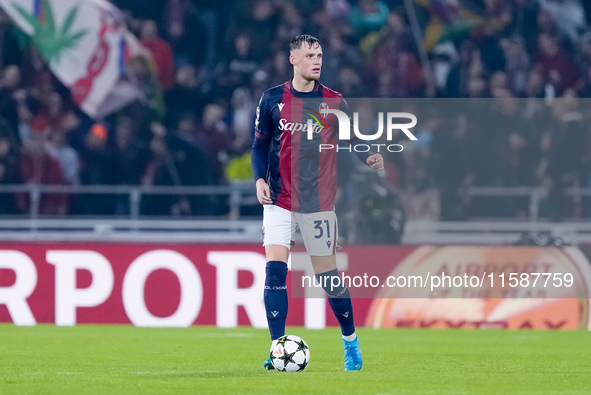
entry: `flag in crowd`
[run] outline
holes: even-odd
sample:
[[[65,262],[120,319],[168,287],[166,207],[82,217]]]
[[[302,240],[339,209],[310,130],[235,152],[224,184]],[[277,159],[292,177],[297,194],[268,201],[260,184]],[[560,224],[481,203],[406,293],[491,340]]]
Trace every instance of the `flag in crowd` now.
[[[148,56],[146,51],[126,28],[121,11],[106,0],[0,0],[0,5],[18,27],[32,39],[51,70],[64,85],[70,89],[74,101],[85,113],[94,118],[99,118],[118,110],[133,101],[141,97],[142,93],[127,70],[130,60],[140,56]]]

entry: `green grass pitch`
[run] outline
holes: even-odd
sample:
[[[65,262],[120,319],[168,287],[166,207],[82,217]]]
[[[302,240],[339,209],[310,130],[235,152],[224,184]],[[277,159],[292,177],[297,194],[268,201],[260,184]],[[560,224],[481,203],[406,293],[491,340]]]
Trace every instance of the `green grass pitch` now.
[[[259,394],[282,393],[293,395],[306,393],[325,394],[372,394],[405,393],[436,394],[540,394],[591,394],[591,332],[469,330],[382,330],[358,329],[365,364],[360,372],[343,372],[342,345],[338,329],[312,330],[289,328],[287,332],[303,337],[311,348],[311,363],[303,373],[287,373],[263,370],[262,364],[270,345],[267,331],[242,328],[228,330],[211,327],[194,327],[182,329],[84,325],[73,327],[57,327],[50,324],[27,328],[0,324],[0,394],[43,393],[69,394],[74,393],[166,393]]]

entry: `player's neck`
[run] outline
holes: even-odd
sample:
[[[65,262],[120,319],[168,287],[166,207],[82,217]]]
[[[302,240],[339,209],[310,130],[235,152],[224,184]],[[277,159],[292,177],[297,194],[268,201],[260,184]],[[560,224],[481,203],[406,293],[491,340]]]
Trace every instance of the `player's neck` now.
[[[315,80],[308,80],[300,76],[296,75],[295,74],[292,80],[292,88],[298,92],[304,93],[311,92],[314,88],[315,84]]]

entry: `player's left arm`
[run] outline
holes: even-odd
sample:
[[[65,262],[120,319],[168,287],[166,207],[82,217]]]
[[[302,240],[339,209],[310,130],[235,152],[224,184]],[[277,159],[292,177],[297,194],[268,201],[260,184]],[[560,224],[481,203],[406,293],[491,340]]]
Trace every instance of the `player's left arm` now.
[[[360,160],[371,168],[379,171],[384,170],[384,163],[382,155],[370,150],[366,152],[357,152],[357,155]],[[353,126],[351,114],[349,107],[347,103],[344,98],[341,98],[340,110],[346,113],[349,117],[351,121],[351,130],[353,130]],[[353,146],[354,145],[362,143],[362,141],[354,134],[350,142]]]

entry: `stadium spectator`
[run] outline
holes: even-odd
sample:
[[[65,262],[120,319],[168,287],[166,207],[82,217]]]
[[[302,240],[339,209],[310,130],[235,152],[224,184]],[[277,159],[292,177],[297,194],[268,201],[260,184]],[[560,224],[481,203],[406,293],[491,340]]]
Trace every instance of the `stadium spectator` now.
[[[272,85],[278,85],[290,79],[290,72],[289,55],[284,51],[277,51],[269,62],[267,67],[269,71],[268,81]]]
[[[167,138],[167,144],[175,161],[175,165],[178,170],[180,182],[184,185],[209,185],[224,182],[212,169],[215,165],[210,156],[208,142],[198,130],[196,117],[192,114],[185,114],[179,121],[174,136]],[[217,195],[193,195],[181,200],[177,205],[177,211],[190,204],[190,211],[185,211],[194,215],[213,215],[228,212],[224,199]]]
[[[140,132],[147,130],[149,124],[153,121],[158,121],[164,118],[166,112],[165,99],[162,94],[162,90],[157,79],[151,71],[150,66],[144,57],[135,57],[130,60],[126,66],[129,76],[138,86],[145,98],[143,101],[134,103],[124,110],[125,113],[133,118]],[[139,137],[146,141],[148,137],[148,133],[142,133]]]
[[[473,52],[473,46],[469,40],[464,40],[460,46],[457,59],[451,66],[446,78],[445,86],[443,89],[443,95],[447,97],[467,97],[470,78],[469,68]]]
[[[492,35],[496,33],[505,34],[513,21],[513,5],[511,1],[505,0],[484,0],[487,20],[484,29],[484,35]]]
[[[435,220],[440,217],[439,194],[435,187],[436,185],[431,172],[432,167],[431,146],[433,139],[433,133],[439,126],[441,122],[441,115],[437,113],[432,113],[425,116],[419,131],[416,135],[418,140],[416,144],[407,144],[405,148],[408,154],[404,156],[404,192],[401,196],[407,217],[416,219],[431,220]],[[391,171],[387,171],[390,176]]]
[[[488,83],[487,79],[482,75],[473,75],[468,82],[468,97],[473,98],[483,98],[489,96]]]
[[[17,102],[20,97],[21,99],[24,93],[21,84],[21,72],[18,66],[14,65],[11,65],[4,68],[0,81],[0,117],[7,121],[12,131],[17,131],[19,122],[17,110]]]
[[[120,171],[112,178],[106,168],[93,170],[101,183],[140,183],[141,176],[155,184],[175,185],[161,152],[193,155],[193,147],[206,157],[208,179],[181,178],[183,185],[224,184],[227,165],[237,161],[252,132],[252,97],[259,97],[265,89],[289,80],[290,71],[286,40],[299,32],[308,32],[323,38],[325,59],[322,81],[342,92],[345,97],[408,97],[507,98],[520,107],[516,120],[528,132],[494,132],[488,117],[495,114],[513,119],[513,111],[498,103],[484,111],[469,105],[431,132],[434,137],[427,148],[406,148],[410,158],[395,165],[390,175],[403,188],[418,192],[426,179],[433,179],[442,190],[443,218],[463,218],[466,214],[483,215],[483,204],[467,198],[451,205],[450,200],[458,190],[468,185],[490,186],[533,185],[550,186],[563,171],[556,165],[561,130],[572,130],[561,111],[551,109],[571,96],[591,97],[591,31],[586,32],[591,14],[591,1],[561,0],[412,1],[425,42],[417,44],[402,0],[325,0],[318,2],[295,0],[235,0],[229,4],[213,0],[157,0],[146,3],[138,0],[113,0],[124,11],[129,27],[152,52],[159,78],[154,78],[148,63],[137,57],[126,65],[127,76],[139,85],[146,99],[135,103],[103,122],[114,125],[112,134],[100,145],[126,163],[137,163],[138,155],[149,158],[124,169],[137,168],[132,175]],[[0,119],[6,121],[12,155],[28,152],[31,140],[42,140],[46,150],[68,152],[69,160],[62,160],[63,182],[75,183],[73,149],[85,165],[89,154],[87,132],[94,121],[72,110],[73,104],[68,91],[52,76],[38,50],[20,35],[5,13],[0,10]],[[167,131],[161,140],[168,151],[161,151],[150,127],[155,121]],[[587,168],[588,157],[576,154],[570,167]],[[579,104],[583,125],[590,123],[582,98]],[[183,161],[172,160],[180,173],[194,160]],[[162,173],[155,177],[146,177],[157,162]],[[521,211],[519,201],[506,204],[514,214]],[[174,201],[153,212],[170,214]],[[591,152],[590,139],[580,139],[581,146]],[[577,175],[581,186],[587,185],[586,173]],[[427,60],[419,58],[420,46],[427,50]],[[177,205],[177,213],[197,212]],[[451,166],[446,175],[440,174],[441,166]],[[203,212],[211,201],[198,202]],[[78,177],[89,177],[86,166]],[[437,82],[437,90],[430,89],[432,79]],[[442,137],[457,145],[453,150]],[[484,158],[491,159],[488,170]],[[78,199],[72,211],[78,212]]]
[[[573,200],[569,200],[564,194],[564,189],[573,186],[579,186],[587,182],[584,172],[583,160],[586,153],[586,144],[588,144],[588,128],[584,124],[579,102],[573,90],[568,90],[562,100],[556,101],[552,109],[554,117],[558,121],[551,135],[552,143],[548,163],[547,173],[550,187],[549,196],[549,215],[554,220],[561,220],[568,216],[580,216],[580,207],[573,204]]]
[[[469,155],[471,150],[478,149],[474,147],[468,137],[466,127],[460,123],[458,119],[447,116],[431,125],[433,138],[431,145],[432,160],[432,174],[441,195],[441,220],[460,220],[465,219],[467,206],[470,201],[458,199],[458,191],[461,186],[469,186],[473,177],[470,173],[474,166]]]
[[[141,31],[141,44],[148,49],[151,53],[158,72],[159,80],[161,85],[164,90],[170,89],[173,85],[175,80],[174,61],[171,46],[159,37],[157,24],[152,20],[148,20],[143,23]]]
[[[350,66],[343,66],[340,71],[338,83],[336,84],[338,91],[342,93],[344,97],[354,98],[357,97],[365,97],[367,92],[367,86],[362,79],[354,67]]]
[[[40,113],[33,119],[33,123],[37,122],[40,125],[46,125],[50,130],[47,136],[55,129],[61,129],[66,112],[63,98],[59,92],[51,92],[43,102],[43,107]]]
[[[37,185],[39,184],[60,185],[65,183],[63,172],[60,162],[49,153],[46,148],[47,136],[44,131],[34,131],[31,136],[30,140],[23,148],[20,154],[18,167],[20,183]],[[39,214],[64,215],[68,213],[68,195],[49,193],[45,193],[41,195],[39,203]],[[19,194],[17,197],[17,207],[19,212],[24,213],[29,213],[32,204],[29,194]]]
[[[193,65],[187,65],[178,69],[176,73],[176,81],[174,86],[166,94],[167,115],[166,119],[169,124],[173,124],[177,122],[183,114],[190,112],[196,114],[201,114],[205,105],[206,99],[205,95],[201,92],[200,82],[197,75],[198,71]]]
[[[199,35],[194,27],[195,23],[193,16],[194,10],[190,0],[168,0],[164,10],[163,22],[164,28],[164,36],[170,44],[175,63],[178,67],[192,63],[195,57],[194,53],[198,47],[197,42]]]
[[[158,18],[161,14],[166,0],[152,0],[149,2],[134,0],[112,0],[111,2],[117,6],[125,10],[129,10],[136,18],[146,19],[150,19],[154,20]]]
[[[142,185],[147,186],[157,185],[174,186],[207,185],[210,180],[210,169],[207,157],[192,138],[193,131],[184,128],[192,129],[189,119],[185,118],[180,121],[178,130],[174,133],[166,129],[163,124],[155,123],[150,125],[152,136],[150,147],[150,155],[145,172],[142,177]],[[198,215],[211,214],[210,210],[213,206],[210,198],[197,196],[193,198],[186,196],[179,197],[162,195],[151,195],[142,200],[142,213],[150,215]]]
[[[231,98],[232,116],[231,128],[234,134],[231,151],[234,151],[240,153],[252,146],[252,136],[251,129],[254,121],[253,113],[254,115],[256,107],[249,90],[245,88],[239,88],[233,92],[232,99]]]
[[[108,145],[107,146],[108,132],[103,125],[97,123],[92,125],[85,138],[85,151],[81,159],[82,165],[81,180],[83,184],[92,185],[101,185],[113,183],[115,173],[113,163],[113,154]]]
[[[579,0],[538,0],[541,8],[547,11],[551,16],[559,32],[574,43],[577,42],[580,36],[585,30],[587,23],[585,19],[585,12]]]
[[[51,131],[46,147],[49,154],[56,158],[60,162],[64,176],[64,180],[66,184],[76,185],[80,183],[79,172],[80,167],[79,156],[76,150],[70,146],[68,139],[68,135],[66,131],[61,129],[55,129]]]
[[[225,58],[228,59],[233,56],[236,44],[235,39],[243,34],[247,35],[251,43],[265,43],[265,45],[255,45],[252,49],[252,56],[258,62],[264,60],[269,54],[271,39],[275,37],[277,33],[277,28],[280,24],[279,9],[271,0],[236,0],[230,9],[229,22],[226,30],[226,54]]]
[[[116,179],[116,175],[120,170],[113,151],[107,143],[108,135],[107,129],[99,123],[96,123],[91,126],[86,135],[84,141],[84,150],[81,154],[80,161],[81,161],[80,180],[82,185],[104,185],[113,184]],[[108,195],[79,195],[75,204],[77,214],[86,214],[105,215],[113,213],[114,205],[114,200],[112,196]]]
[[[348,1],[344,0],[324,0],[324,10],[334,23],[338,23],[341,24],[348,20],[350,13],[351,5]]]
[[[373,57],[370,68],[373,79],[373,84],[378,97],[409,97],[422,96],[425,86],[424,76],[418,60],[413,53],[400,47],[397,38],[393,36],[384,36],[376,46],[376,51]]]
[[[388,6],[383,2],[379,0],[359,0],[357,4],[353,5],[351,8],[350,16],[351,24],[358,38],[362,38],[369,33],[380,30],[383,25],[387,22],[389,11]]]
[[[566,89],[574,87],[579,80],[580,76],[579,71],[574,63],[568,55],[565,50],[560,47],[557,36],[546,33],[541,33],[538,37],[539,47],[539,51],[538,60],[541,64],[545,80],[551,84],[560,96]]]
[[[342,34],[338,32],[334,32],[330,34],[327,44],[323,49],[323,56],[324,60],[323,65],[324,74],[323,78],[328,86],[335,86],[338,82],[340,69],[346,65],[351,65],[353,66],[361,64],[361,57],[358,50],[353,46],[348,44]]]
[[[117,171],[114,178],[114,183],[122,185],[140,185],[142,173],[145,167],[146,157],[145,149],[135,137],[132,118],[124,116],[120,116],[117,120],[115,127],[115,144],[113,150],[114,155],[117,159]]]
[[[146,168],[141,180],[142,185],[146,186],[159,185],[161,181],[161,176],[159,176],[162,167],[165,166],[165,152],[166,148],[164,140],[164,135],[160,135],[154,132],[149,144],[150,156]]]
[[[270,45],[274,52],[284,49],[294,35],[302,34],[305,21],[300,10],[293,2],[285,1],[282,5],[280,12],[281,12],[281,23],[278,24],[275,38]]]
[[[226,73],[223,78],[222,83],[227,88],[228,92],[233,92],[237,87],[241,86],[248,85],[252,74],[260,67],[259,61],[254,54],[251,40],[248,34],[242,33],[235,37],[233,51],[226,65]]]
[[[197,138],[205,143],[210,172],[214,184],[219,184],[223,183],[223,168],[228,158],[228,152],[231,146],[232,138],[228,126],[224,120],[224,108],[217,104],[208,104],[204,110],[202,120],[200,124],[197,128]]]
[[[538,31],[538,27],[536,22],[539,8],[538,0],[515,0],[513,6],[513,19],[511,29],[511,35],[522,37],[524,42],[525,47],[528,54],[535,53],[537,47],[537,43],[536,39]]]
[[[509,92],[507,75],[502,71],[498,71],[493,73],[490,79],[490,88],[491,96],[499,98],[504,97],[511,95],[510,90]]]
[[[579,56],[580,62],[580,66],[584,69],[591,65],[591,31],[585,34],[581,39],[580,44],[580,49],[579,47],[580,52]]]
[[[525,96],[529,98],[544,98],[546,94],[543,71],[540,67],[536,67],[531,70],[529,74],[525,91]],[[548,89],[550,86],[548,83]]]
[[[8,15],[4,11],[0,9],[0,69],[8,65],[14,65],[21,64],[23,59],[23,54],[21,50],[21,44],[18,37],[18,30],[12,23]]]
[[[585,69],[585,73],[583,79],[582,86],[579,92],[579,96],[587,98],[591,97],[591,66],[590,66]]]
[[[528,73],[531,67],[529,57],[525,49],[525,46],[523,40],[520,36],[511,36],[513,37],[501,41],[501,46],[504,52],[505,60],[505,73],[507,76],[510,90],[520,96],[525,92]]]
[[[13,133],[9,129],[9,123],[0,121],[0,186],[14,184],[18,182],[18,159],[15,150],[16,146],[13,138],[12,137]],[[13,193],[0,192],[0,214],[15,214],[15,201]]]

